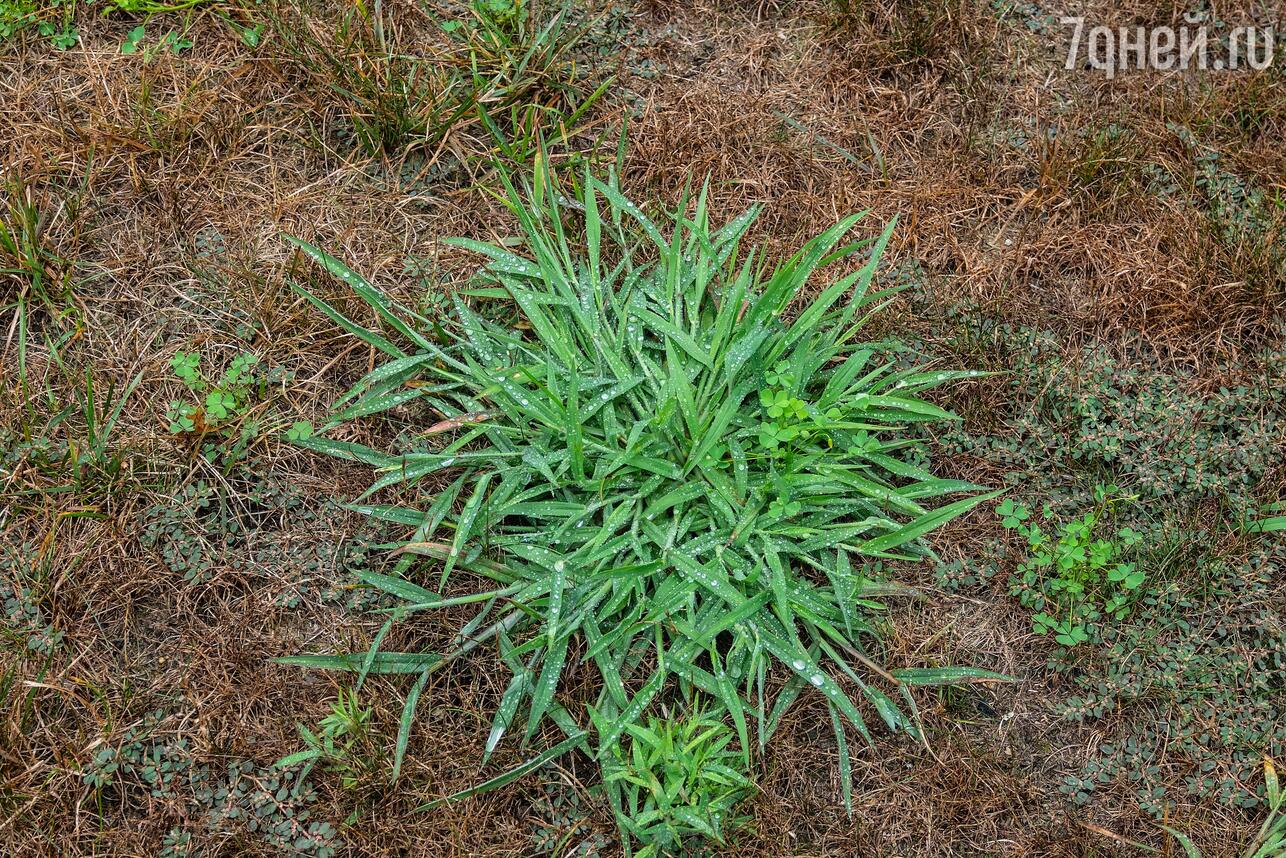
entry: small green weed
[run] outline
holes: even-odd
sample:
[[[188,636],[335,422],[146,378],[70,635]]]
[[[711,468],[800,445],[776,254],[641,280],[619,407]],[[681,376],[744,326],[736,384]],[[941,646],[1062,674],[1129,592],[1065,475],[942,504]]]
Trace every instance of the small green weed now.
[[[615,853],[614,838],[593,826],[593,805],[582,797],[583,790],[556,777],[537,783],[531,825],[531,846],[533,854],[555,856],[562,858],[598,858]]]
[[[190,832],[177,828],[172,828],[163,839],[161,848],[157,858],[187,858],[192,855],[192,836]]]
[[[153,43],[145,43],[146,26],[141,24],[128,32],[119,49],[121,54],[139,54],[145,63],[150,62],[158,53],[167,52],[176,55],[192,47],[193,43],[184,33],[177,30],[169,30]]]
[[[1174,795],[1173,773],[1184,772],[1188,796],[1214,797],[1223,804],[1251,808],[1263,801],[1249,785],[1262,755],[1286,752],[1286,724],[1282,723],[1280,701],[1286,687],[1286,638],[1278,611],[1270,604],[1274,583],[1286,558],[1281,546],[1272,546],[1236,564],[1211,555],[1209,535],[1150,533],[1140,547],[1196,541],[1183,548],[1177,562],[1187,575],[1154,581],[1140,593],[1129,618],[1105,627],[1095,669],[1067,672],[1076,694],[1055,704],[1055,710],[1071,721],[1097,721],[1112,731],[1078,776],[1069,776],[1061,788],[1077,804],[1087,803],[1104,785],[1125,784],[1136,794],[1140,807],[1159,819],[1172,814],[1182,795]],[[1142,553],[1141,562],[1156,565],[1156,559]]]
[[[796,380],[788,362],[783,361],[764,375],[765,386],[759,390],[759,398],[767,419],[760,423],[757,439],[760,447],[776,456],[784,456],[796,441],[804,445],[813,440],[814,434],[843,427],[841,409],[830,408],[823,412],[795,396]]]
[[[331,858],[341,851],[344,845],[340,834],[330,822],[314,819],[312,806],[317,803],[318,794],[307,779],[292,772],[259,767],[248,760],[234,759],[220,778],[208,765],[196,766],[189,772],[185,796],[196,817],[211,831],[225,839],[247,830],[263,842],[273,854],[298,858]]]
[[[604,777],[621,829],[642,846],[634,858],[652,858],[659,855],[690,854],[685,845],[711,840],[724,845],[726,836],[749,820],[737,813],[737,806],[755,789],[743,772],[742,753],[733,746],[735,734],[731,727],[699,710],[681,717],[649,718],[647,725],[628,725],[629,745],[615,750],[616,764]]]
[[[152,738],[167,715],[162,709],[146,714],[139,725],[126,731],[116,745],[102,745],[82,770],[82,781],[96,791],[114,787],[123,790],[131,786],[140,786],[156,798],[173,797],[181,783],[181,778],[193,764],[186,739]]]
[[[215,751],[217,761],[204,761],[184,730],[191,727],[191,710],[184,712],[162,707],[144,713],[142,717],[126,726],[109,729],[101,742],[86,749],[78,774],[87,791],[91,792],[99,814],[117,814],[143,801],[166,804],[183,820],[183,827],[170,829],[151,854],[176,857],[208,854],[198,843],[236,842],[266,854],[288,858],[331,858],[343,849],[343,840],[333,824],[313,816],[319,797],[304,773],[282,771]],[[108,706],[108,716],[122,715]]]
[[[278,762],[278,767],[287,767],[308,763],[300,776],[306,776],[311,767],[320,762],[326,768],[337,773],[344,789],[351,789],[369,780],[381,767],[382,759],[372,754],[373,745],[370,741],[369,728],[372,708],[361,706],[356,690],[346,691],[341,688],[329,714],[322,719],[315,733],[301,724],[298,728],[307,749],[287,756]]]
[[[221,570],[282,587],[277,601],[291,607],[302,598],[359,609],[372,606],[372,591],[353,591],[345,577],[356,568],[371,568],[370,544],[385,541],[382,522],[367,521],[362,533],[346,535],[341,541],[330,526],[343,509],[329,498],[319,501],[281,481],[256,475],[239,466],[217,481],[198,480],[172,489],[163,501],[139,512],[135,524],[141,546],[153,552],[157,562],[189,584],[207,583]]]
[[[171,400],[165,416],[170,434],[189,435],[206,441],[200,449],[208,460],[220,462],[226,471],[241,460],[251,443],[263,435],[276,433],[281,425],[273,419],[265,426],[264,414],[270,390],[289,381],[294,375],[284,367],[265,367],[256,355],[246,352],[239,353],[220,374],[208,374],[203,371],[199,353],[178,351],[171,360],[171,367],[176,378],[191,392],[193,400]],[[310,431],[307,421],[298,421],[283,433],[288,439]]]
[[[256,371],[259,359],[251,353],[243,353],[234,358],[222,375],[215,378],[208,377],[200,370],[201,358],[198,353],[180,351],[170,360],[175,377],[200,398],[197,404],[172,401],[166,414],[171,434],[196,432],[201,434],[220,428],[241,415],[249,404],[258,378]]]
[[[1110,523],[1115,505],[1122,501],[1117,485],[1095,486],[1096,508],[1059,526],[1056,532],[1048,533],[1032,520],[1028,508],[1007,498],[995,509],[1004,526],[1026,539],[1030,554],[1021,562],[1011,592],[1033,611],[1033,630],[1039,634],[1053,634],[1056,641],[1067,648],[1099,638],[1099,623],[1123,617],[1127,613],[1135,590],[1144,582],[1145,571],[1122,559],[1141,537],[1129,527],[1123,527],[1112,537],[1104,538],[1104,526]],[[1047,503],[1041,519],[1049,523],[1055,515]]]

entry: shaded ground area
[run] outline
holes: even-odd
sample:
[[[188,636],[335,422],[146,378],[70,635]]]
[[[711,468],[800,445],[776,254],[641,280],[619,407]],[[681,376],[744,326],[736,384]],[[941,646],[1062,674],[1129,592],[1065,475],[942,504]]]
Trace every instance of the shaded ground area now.
[[[611,814],[591,791],[594,766],[572,756],[505,790],[425,813],[413,808],[476,781],[490,717],[507,679],[483,649],[429,682],[398,785],[387,783],[405,683],[371,677],[357,705],[373,709],[340,763],[300,775],[273,767],[349,688],[346,678],[273,664],[274,655],[366,649],[382,622],[380,597],[354,585],[352,570],[390,565],[384,545],[406,537],[343,508],[369,485],[369,469],[302,453],[281,436],[297,420],[317,422],[376,357],[290,289],[293,279],[359,317],[359,302],[299,260],[282,232],[317,243],[429,318],[476,264],[438,238],[508,234],[490,155],[519,168],[534,159],[534,127],[543,129],[556,165],[605,169],[617,160],[633,198],[667,204],[708,175],[713,209],[729,219],[754,202],[765,206],[751,239],[777,260],[848,212],[870,208],[876,223],[898,217],[884,276],[909,287],[869,330],[888,353],[999,374],[950,389],[945,402],[965,419],[934,431],[932,458],[942,474],[999,487],[1064,521],[1092,507],[1094,485],[1114,481],[1126,496],[1118,521],[1140,532],[1146,596],[1091,644],[1067,653],[1034,631],[1015,578],[1025,547],[985,508],[934,536],[941,562],[896,571],[924,592],[888,617],[887,664],[971,664],[1012,674],[1016,683],[921,694],[929,748],[892,735],[855,756],[855,816],[844,815],[828,713],[801,699],[762,759],[751,827],[728,855],[1110,855],[1166,846],[1158,821],[1185,829],[1209,856],[1235,854],[1262,819],[1262,756],[1286,754],[1286,640],[1282,542],[1238,526],[1245,515],[1283,497],[1286,395],[1283,343],[1286,91],[1282,67],[1221,73],[1066,71],[1064,13],[1119,26],[1173,24],[1206,8],[1147,3],[1071,6],[997,2],[638,2],[574,11],[563,50],[530,31],[505,45],[442,27],[459,9],[389,2],[380,31],[348,7],[215,4],[151,17],[133,54],[120,50],[144,16],[84,5],[73,14],[80,41],[62,52],[30,30],[0,46],[1,234],[17,237],[0,262],[0,592],[6,615],[0,647],[0,843],[9,855],[613,855]],[[229,413],[183,432],[168,431],[192,396],[176,374],[176,353],[197,355],[196,372],[235,393]],[[397,631],[394,649],[443,649],[465,615],[444,610]],[[433,417],[412,409],[346,427],[350,440],[394,444]],[[1276,8],[1218,8],[1220,20],[1280,21]],[[432,99],[404,83],[414,74],[436,74]],[[482,98],[496,127],[465,108]],[[472,63],[492,82],[474,90]],[[168,32],[192,43],[175,54]]]

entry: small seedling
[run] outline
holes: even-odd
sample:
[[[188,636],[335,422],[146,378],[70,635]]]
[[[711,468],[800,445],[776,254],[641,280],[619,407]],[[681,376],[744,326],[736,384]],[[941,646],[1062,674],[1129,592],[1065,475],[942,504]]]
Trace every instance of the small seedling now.
[[[131,30],[123,41],[119,50],[122,55],[140,54],[146,64],[159,52],[166,51],[176,55],[192,47],[194,43],[181,32],[173,30],[168,31],[156,42],[149,45],[144,43],[147,33],[144,25],[139,25]]]
[[[172,434],[203,433],[222,428],[244,414],[256,394],[262,394],[267,379],[259,370],[259,360],[254,354],[242,353],[235,358],[221,376],[213,379],[203,375],[200,354],[180,351],[171,359],[171,367],[176,378],[199,399],[196,403],[172,400],[167,411],[168,428]]]
[[[330,712],[320,721],[318,731],[314,732],[300,724],[297,728],[307,748],[285,757],[276,763],[281,768],[305,763],[306,767],[301,777],[305,777],[310,769],[319,762],[339,774],[343,788],[350,789],[362,782],[379,767],[381,760],[366,753],[369,744],[369,724],[373,709],[360,705],[356,690],[347,692],[341,688],[337,698],[332,704]]]
[[[1033,608],[1033,630],[1039,634],[1052,634],[1057,642],[1069,648],[1098,638],[1097,626],[1105,620],[1120,619],[1127,614],[1136,592],[1145,580],[1145,572],[1121,558],[1142,538],[1129,527],[1120,528],[1113,538],[1101,536],[1104,523],[1110,519],[1116,505],[1123,499],[1116,485],[1098,485],[1095,490],[1096,508],[1084,515],[1061,525],[1056,533],[1048,533],[1032,520],[1029,508],[1006,497],[995,509],[1004,527],[1027,539],[1029,555],[1020,563],[1012,591],[1026,607]],[[1046,504],[1040,516],[1045,523],[1054,520],[1053,510]]]
[[[126,36],[120,47],[120,54],[134,54],[138,52],[140,44],[145,37],[146,33],[144,25],[139,25],[131,30]]]

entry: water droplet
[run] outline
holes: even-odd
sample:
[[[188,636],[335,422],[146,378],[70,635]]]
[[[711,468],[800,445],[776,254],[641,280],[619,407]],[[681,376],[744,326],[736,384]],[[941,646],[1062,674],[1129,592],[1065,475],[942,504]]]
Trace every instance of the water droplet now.
[[[824,682],[824,678],[819,674],[810,677],[810,681],[813,685],[817,687],[821,687]]]
[[[792,662],[793,666],[796,670],[802,670],[806,668],[806,662],[799,659],[797,659]]]

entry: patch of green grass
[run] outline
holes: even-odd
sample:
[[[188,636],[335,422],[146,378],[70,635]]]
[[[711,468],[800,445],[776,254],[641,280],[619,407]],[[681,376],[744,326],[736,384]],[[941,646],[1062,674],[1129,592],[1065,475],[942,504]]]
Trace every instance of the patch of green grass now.
[[[12,283],[12,305],[6,297],[6,309],[13,305],[17,316],[17,352],[20,387],[27,392],[26,363],[29,346],[43,339],[55,352],[81,323],[80,311],[73,293],[74,260],[59,251],[56,239],[58,228],[75,231],[83,197],[88,187],[89,168],[78,190],[72,187],[41,189],[31,177],[20,175],[7,178],[0,186],[0,282]]]
[[[28,402],[28,421],[14,434],[0,429],[0,475],[24,470],[26,479],[7,487],[14,492],[11,501],[26,497],[40,502],[55,494],[75,494],[83,504],[98,503],[111,499],[113,493],[131,481],[138,482],[142,476],[134,472],[138,453],[120,435],[117,424],[141,381],[141,372],[119,389],[112,383],[102,390],[89,370],[82,375],[64,362],[64,356],[55,348],[50,354],[63,383],[46,382],[43,392]]]

